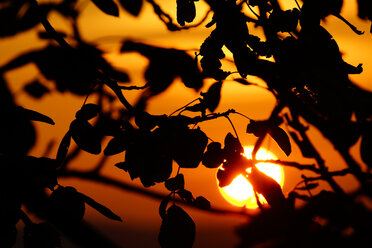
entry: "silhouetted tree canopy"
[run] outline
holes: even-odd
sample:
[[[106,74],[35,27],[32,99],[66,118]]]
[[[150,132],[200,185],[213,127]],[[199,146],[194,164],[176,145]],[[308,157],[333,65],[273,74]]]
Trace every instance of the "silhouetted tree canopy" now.
[[[352,65],[345,61],[336,41],[320,22],[331,15],[335,16],[357,35],[364,33],[340,15],[343,0],[304,0],[292,9],[283,9],[278,0],[204,0],[210,9],[199,23],[195,21],[197,0],[176,0],[176,17],[170,16],[155,0],[88,0],[105,14],[118,17],[120,7],[134,17],[138,16],[147,3],[169,31],[179,32],[202,25],[211,32],[194,54],[179,49],[162,47],[126,39],[121,42],[120,54],[135,52],[147,58],[149,62],[144,72],[145,85],[134,85],[127,72],[116,69],[104,58],[105,52],[81,37],[77,23],[80,14],[77,7],[78,0],[45,1],[29,0],[0,0],[0,37],[7,38],[32,29],[41,24],[46,31],[39,32],[39,38],[49,42],[45,47],[26,52],[2,65],[0,69],[0,199],[0,247],[13,247],[17,234],[16,224],[21,220],[24,224],[24,247],[59,247],[61,242],[59,231],[64,233],[82,247],[114,247],[112,242],[100,236],[82,221],[87,204],[108,219],[121,222],[121,217],[72,186],[60,185],[57,179],[71,175],[132,190],[137,190],[106,178],[99,173],[104,166],[115,166],[145,187],[163,183],[170,193],[161,200],[159,215],[162,220],[158,240],[161,247],[192,247],[195,239],[195,224],[192,218],[180,205],[185,205],[208,211],[215,211],[208,200],[202,196],[195,197],[185,186],[185,179],[179,169],[175,177],[171,177],[174,161],[179,168],[195,168],[202,166],[216,170],[220,188],[229,185],[237,175],[242,174],[252,183],[260,211],[257,215],[249,216],[249,221],[237,230],[240,241],[237,247],[256,247],[263,244],[267,247],[361,247],[369,244],[372,231],[372,211],[359,200],[363,197],[372,199],[372,93],[360,88],[350,80],[349,75],[363,73],[362,64]],[[37,110],[18,105],[3,74],[27,64],[35,64],[43,78],[54,83],[54,87],[48,86],[39,79],[26,83],[21,89],[36,100],[54,92],[68,92],[86,98],[59,144],[57,156],[45,157],[30,156],[29,151],[35,145],[36,135],[34,121],[55,125],[53,120]],[[220,113],[214,112],[223,97],[222,87],[227,79],[245,85],[253,85],[246,76],[257,76],[266,83],[266,89],[275,96],[276,104],[267,120],[255,120],[233,109]],[[279,184],[256,168],[258,161],[256,154],[265,139],[272,139],[287,157],[296,145],[303,157],[313,159],[315,165],[303,165],[295,161],[271,161],[303,171],[302,180],[289,192],[284,195]],[[200,97],[170,114],[156,115],[147,112],[151,99],[168,89],[179,78],[184,86],[200,93]],[[308,136],[308,124],[316,127],[334,146],[347,165],[344,170],[331,171]],[[230,119],[230,115],[241,115],[247,118],[247,130],[240,135],[252,135],[257,139],[250,160],[243,155],[243,146]],[[218,118],[228,118],[235,133],[226,133],[224,141],[212,140],[198,124]],[[88,172],[74,171],[68,163],[82,151],[95,155],[103,153],[95,169]],[[72,37],[55,30],[47,18],[51,12],[58,12],[71,23]],[[360,185],[354,192],[347,193],[334,177],[353,175]],[[372,20],[372,2],[368,0],[357,0],[358,18]],[[237,73],[225,70],[222,62],[227,60],[225,51],[230,51]],[[360,140],[360,156],[366,167],[351,156],[350,149]],[[122,153],[123,161],[116,164],[105,164],[105,157]],[[136,102],[129,102],[126,97],[128,90],[138,90],[142,93]],[[206,92],[200,92],[206,80],[215,80]],[[317,190],[322,180],[330,186],[330,190]],[[35,223],[28,213],[34,214],[44,221]],[[261,204],[257,193],[263,195],[269,205]],[[95,96],[97,103],[88,103],[87,98]],[[108,137],[110,142],[103,147],[102,140]],[[121,105],[119,110],[114,107],[119,101]],[[78,148],[70,149],[72,141]],[[305,203],[298,208],[297,201]],[[260,36],[258,30],[263,31],[264,36]],[[146,194],[146,190],[136,192]]]

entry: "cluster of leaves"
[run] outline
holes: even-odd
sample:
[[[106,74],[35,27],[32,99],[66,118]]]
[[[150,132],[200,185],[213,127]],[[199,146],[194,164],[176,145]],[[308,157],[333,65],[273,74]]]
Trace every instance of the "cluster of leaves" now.
[[[76,24],[79,13],[76,0],[39,3],[34,0],[13,1],[3,0],[0,4],[0,19],[4,24],[0,29],[0,37],[8,37],[30,29],[41,22],[47,31],[38,33],[40,38],[58,42],[58,46],[51,42],[45,48],[27,52],[8,62],[0,68],[0,114],[7,117],[0,124],[1,207],[0,244],[8,248],[14,244],[17,233],[15,226],[21,219],[25,224],[24,234],[25,247],[56,247],[61,243],[56,227],[60,230],[72,228],[82,222],[86,203],[110,219],[120,221],[120,217],[107,208],[70,186],[65,187],[58,184],[57,177],[68,171],[67,162],[81,150],[97,155],[102,153],[102,142],[107,135],[112,137],[103,152],[106,156],[125,153],[124,161],[115,165],[129,174],[132,180],[139,178],[145,188],[162,182],[171,193],[161,201],[159,212],[162,222],[158,239],[161,247],[192,247],[195,237],[195,222],[176,202],[180,202],[205,210],[211,209],[210,202],[201,196],[195,198],[185,187],[184,175],[178,172],[172,179],[173,161],[181,168],[197,168],[200,162],[208,168],[216,169],[220,187],[228,186],[238,174],[244,175],[251,183],[256,194],[263,194],[270,207],[263,206],[256,197],[262,211],[238,230],[242,247],[264,244],[275,247],[310,245],[303,242],[311,240],[311,246],[341,244],[360,245],[367,241],[370,230],[371,212],[357,201],[359,195],[371,198],[370,171],[363,171],[349,153],[349,149],[361,137],[360,152],[362,160],[370,169],[372,165],[371,93],[361,89],[350,81],[348,75],[362,72],[362,65],[353,66],[344,61],[338,45],[329,32],[319,22],[332,14],[343,21],[357,34],[363,33],[341,16],[342,0],[323,1],[317,0],[304,0],[301,7],[284,11],[276,0],[220,1],[205,0],[213,14],[212,20],[205,27],[214,29],[199,48],[201,71],[196,60],[183,50],[164,48],[127,40],[122,43],[120,53],[137,52],[150,60],[145,72],[146,87],[124,86],[118,83],[127,83],[131,80],[125,72],[115,69],[103,56],[103,51],[81,39]],[[225,58],[224,45],[232,54],[239,76],[235,81],[245,85],[251,85],[245,78],[249,75],[261,77],[279,102],[267,120],[250,120],[246,132],[256,136],[257,140],[250,160],[243,156],[243,148],[238,138],[229,133],[224,139],[224,149],[219,141],[208,144],[208,136],[196,124],[233,113],[231,110],[221,114],[214,113],[220,101],[223,81],[233,73],[224,71],[221,61]],[[17,105],[14,100],[3,77],[3,73],[33,62],[43,76],[28,83],[22,89],[37,100],[53,90],[43,79],[54,81],[56,91],[69,92],[81,96],[97,94],[99,104],[85,103],[77,112],[59,146],[56,159],[27,156],[28,151],[34,146],[36,134],[31,121],[54,124],[52,119],[40,113]],[[281,112],[285,106],[288,112],[284,117],[290,136],[305,157],[314,159],[318,166],[304,166],[294,163],[288,165],[317,173],[318,177],[303,176],[302,180],[286,198],[277,182],[257,169],[255,156],[265,137],[270,136],[288,157],[292,150],[289,136],[279,125],[283,124]],[[206,77],[218,80],[199,98],[176,111],[180,111],[178,115],[151,115],[145,111],[150,98],[166,91],[176,78],[180,78],[185,86],[200,91]],[[333,144],[347,163],[348,169],[331,173],[307,136],[301,118],[317,127]],[[187,28],[186,23],[192,23],[196,15],[196,0],[177,0],[177,26],[154,0],[146,0],[171,32]],[[103,13],[117,17],[121,7],[135,17],[139,16],[145,0],[90,0]],[[71,20],[74,37],[55,31],[46,18],[51,11],[56,11]],[[362,189],[348,196],[332,177],[342,176],[351,174],[359,180]],[[359,18],[372,20],[370,1],[357,0]],[[144,89],[134,107],[125,99],[123,89]],[[264,31],[265,39],[252,34],[246,22],[253,22]],[[323,191],[317,194],[311,192],[319,187],[318,180],[325,180],[335,192]],[[24,211],[23,206],[46,221],[41,223],[33,223]],[[117,98],[125,108],[114,118],[113,101]],[[295,199],[305,200],[306,205],[299,209],[294,208]],[[257,19],[248,17],[243,7],[244,3]],[[109,111],[104,113],[103,98],[109,100]],[[180,114],[186,111],[201,114],[195,117]],[[72,139],[78,147],[74,152],[70,148]],[[100,165],[91,175],[99,176]],[[76,39],[73,47],[65,39]],[[105,91],[106,86],[112,90],[115,97]],[[300,195],[297,191],[306,191],[309,195]],[[259,10],[258,14],[252,11],[252,7]]]
[[[58,162],[54,159],[43,157],[26,156],[10,154],[2,154],[0,157],[1,171],[1,214],[2,221],[1,228],[1,245],[5,247],[12,247],[16,240],[17,231],[15,225],[22,219],[25,225],[24,236],[25,247],[57,247],[60,243],[59,233],[55,227],[66,226],[66,227],[73,226],[82,221],[85,211],[85,204],[89,205],[108,218],[114,220],[121,221],[121,218],[106,207],[98,203],[91,198],[79,192],[74,187],[64,187],[57,184],[57,174]],[[33,223],[25,213],[20,208],[25,205],[30,211],[37,213],[41,217],[50,222]],[[48,194],[47,188],[53,193]]]

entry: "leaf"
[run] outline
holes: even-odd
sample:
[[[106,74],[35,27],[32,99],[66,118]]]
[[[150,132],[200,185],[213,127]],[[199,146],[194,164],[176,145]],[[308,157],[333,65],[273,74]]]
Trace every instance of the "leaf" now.
[[[152,115],[146,112],[142,112],[135,115],[135,122],[138,127],[147,130],[151,130],[157,126],[165,117],[166,119],[166,115]]]
[[[124,9],[128,11],[128,12],[134,16],[138,16],[141,10],[143,4],[143,0],[119,0],[120,3]]]
[[[208,143],[208,139],[204,132],[199,129],[186,129],[184,130],[180,130],[173,135],[172,140],[172,148],[171,146],[173,158],[181,168],[197,168],[202,159],[203,153]]]
[[[162,200],[159,207],[159,214],[162,219],[164,219],[166,215],[166,209],[168,204],[171,199],[172,193],[171,193],[164,198]]]
[[[191,217],[181,208],[175,205],[168,208],[166,215],[163,219],[162,222],[159,235],[158,240],[162,248],[172,248],[176,247],[183,248],[192,248],[195,238],[195,224]]]
[[[76,119],[89,120],[95,117],[100,112],[100,108],[99,106],[95,104],[90,103],[88,104],[84,104],[80,110],[76,112]]]
[[[53,191],[49,198],[51,203],[51,210],[53,215],[52,218],[59,223],[68,224],[70,225],[80,223],[84,215],[85,211],[85,205],[81,195],[77,192],[75,188],[68,186],[66,187],[60,186],[55,190]]]
[[[270,125],[266,122],[268,121],[258,121],[250,120],[250,122],[247,127],[246,130],[247,133],[251,133],[255,135],[256,137],[260,137],[264,136],[268,132],[269,126]]]
[[[47,123],[53,125],[55,124],[53,120],[49,117],[38,112],[32,110],[26,109],[20,106],[19,106],[17,107],[16,107],[18,112],[19,112],[23,115],[29,120],[39,121],[42,122]]]
[[[50,91],[49,89],[42,84],[37,80],[36,80],[29,83],[24,86],[23,90],[33,97],[39,99],[47,93],[51,92]]]
[[[271,126],[268,132],[271,136],[276,142],[279,146],[284,152],[287,156],[289,156],[291,152],[291,144],[287,133],[281,128],[277,126]]]
[[[210,86],[210,87],[207,92],[208,93],[203,94],[205,103],[208,109],[212,112],[216,109],[219,104],[221,96],[221,92],[222,82],[220,81],[221,82],[217,82]]]
[[[165,181],[165,187],[170,191],[174,191],[179,190],[184,188],[184,183],[185,185],[184,178],[183,174],[179,174],[173,178],[170,178]]]
[[[119,10],[115,2],[111,0],[91,0],[101,11],[109,15],[117,17],[119,16]]]
[[[202,196],[199,196],[194,200],[193,205],[201,209],[208,210],[211,208],[211,204],[210,203],[207,199]]]
[[[221,148],[221,144],[218,142],[211,142],[207,147],[207,151],[203,154],[202,163],[205,167],[210,168],[216,168],[220,166],[223,162],[224,158],[223,150]]]
[[[103,215],[108,218],[112,220],[120,221],[121,223],[122,219],[119,216],[114,213],[108,208],[97,202],[91,198],[81,193],[78,193],[84,202],[86,203]]]
[[[145,187],[149,187],[158,183],[163,182],[171,176],[172,168],[172,158],[170,152],[169,144],[163,138],[157,129],[150,133],[139,131],[133,139],[135,141],[127,148],[125,155],[125,166],[132,180],[138,177],[140,178],[141,182]]]
[[[70,146],[71,140],[71,133],[69,129],[62,139],[57,152],[56,159],[56,160],[58,164],[62,164],[64,161],[66,157]]]
[[[228,133],[225,138],[224,143],[224,150],[223,148],[225,158],[228,159],[231,157],[244,152],[244,150],[239,140],[236,138],[230,133]]]
[[[220,169],[217,172],[217,177],[219,185],[219,187],[224,187],[230,185],[234,179],[236,175],[234,173],[230,173],[227,171]]]
[[[117,154],[122,152],[126,150],[129,146],[131,140],[130,139],[130,135],[126,133],[128,132],[123,132],[123,133],[111,139],[106,147],[104,151],[104,155],[108,156]]]
[[[194,200],[194,198],[191,192],[185,189],[181,189],[176,192],[182,200],[188,203],[192,203]]]
[[[83,150],[93,154],[99,154],[101,151],[101,138],[96,129],[96,128],[91,125],[88,121],[79,119],[76,119],[70,123],[70,130],[72,137],[78,146]]]
[[[251,173],[248,176],[248,181],[252,184],[253,188],[256,192],[261,193],[265,198],[271,207],[275,208],[279,207],[283,207],[286,206],[286,200],[282,192],[280,185],[272,178],[268,176],[259,170],[255,167],[252,167]]]
[[[185,24],[185,22],[188,22],[189,23],[193,21],[196,15],[196,10],[194,0],[176,0],[177,6],[177,22],[182,26],[186,25]]]

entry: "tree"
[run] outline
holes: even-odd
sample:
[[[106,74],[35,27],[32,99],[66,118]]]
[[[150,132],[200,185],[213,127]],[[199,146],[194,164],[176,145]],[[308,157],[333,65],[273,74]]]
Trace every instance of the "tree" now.
[[[340,15],[343,0],[326,1],[307,0],[292,9],[283,9],[278,1],[204,0],[210,9],[199,23],[195,23],[196,8],[194,0],[177,0],[177,22],[154,0],[91,0],[106,15],[119,16],[119,6],[132,15],[138,16],[144,4],[152,6],[154,12],[170,31],[180,31],[200,26],[212,14],[211,20],[206,25],[211,31],[194,56],[186,51],[156,46],[125,39],[121,46],[120,53],[135,52],[147,58],[149,62],[144,74],[146,85],[134,85],[127,73],[116,69],[105,59],[103,51],[82,39],[77,23],[79,13],[76,0],[42,2],[34,0],[1,0],[0,5],[2,24],[0,37],[9,37],[31,29],[40,24],[46,29],[38,35],[49,44],[40,49],[27,52],[3,64],[0,70],[1,114],[0,164],[1,168],[1,244],[5,247],[13,247],[17,233],[16,225],[20,220],[25,224],[24,241],[26,247],[57,247],[60,242],[57,229],[75,240],[81,246],[115,246],[82,223],[86,204],[113,221],[122,220],[113,211],[71,186],[59,185],[58,178],[72,176],[104,183],[160,198],[159,214],[162,219],[158,241],[162,247],[192,247],[195,236],[195,223],[181,204],[209,211],[217,211],[203,195],[195,197],[185,186],[185,179],[180,170],[171,178],[173,161],[180,168],[194,168],[201,166],[217,169],[217,177],[221,187],[229,185],[236,175],[243,174],[252,184],[256,194],[261,193],[269,204],[264,206],[256,197],[260,210],[259,214],[249,216],[249,222],[238,230],[240,241],[239,247],[248,247],[265,243],[269,247],[344,245],[362,246],[370,241],[372,211],[360,200],[372,198],[370,166],[372,166],[371,93],[351,82],[348,75],[362,73],[362,65],[353,66],[344,60],[337,44],[330,33],[321,25],[321,21],[331,15],[340,19],[358,35],[364,34]],[[30,63],[36,65],[44,79],[54,83],[54,91],[71,93],[86,98],[59,144],[56,156],[33,157],[28,154],[34,145],[36,134],[33,121],[55,124],[51,118],[27,107],[17,105],[4,75],[9,71]],[[267,119],[255,120],[232,108],[220,113],[215,112],[221,97],[221,88],[226,81],[232,79],[243,85],[253,85],[246,76],[255,76],[264,80],[266,90],[272,93],[276,100],[275,107]],[[283,193],[278,183],[258,170],[256,154],[265,139],[272,139],[288,157],[294,144],[304,157],[314,160],[314,165],[301,164],[297,161],[271,161],[303,171],[302,180],[289,192]],[[170,115],[153,115],[146,110],[154,97],[166,91],[176,78],[180,78],[185,87],[200,91],[206,80],[215,80],[208,90]],[[125,154],[124,160],[114,165],[130,175],[131,179],[139,179],[145,188],[163,183],[170,192],[163,196],[106,177],[100,173],[104,166],[114,166],[106,163],[107,156]],[[307,132],[309,124],[318,129],[334,146],[347,165],[344,170],[329,170],[328,161],[324,161]],[[219,118],[227,118],[235,133],[227,133],[223,142],[214,141],[200,128],[199,124]],[[251,160],[242,155],[243,146],[231,119],[232,114],[247,117],[246,135],[254,135],[256,139]],[[103,154],[93,171],[86,172],[73,170],[68,164],[83,151],[94,155]],[[56,11],[70,21],[73,38],[55,30],[48,20],[48,15]],[[39,79],[25,85],[23,91],[38,100],[52,90]],[[354,192],[347,192],[334,178],[352,175],[360,185]],[[358,17],[372,20],[371,4],[365,0],[358,0]],[[222,65],[226,51],[230,52],[237,72],[226,71]],[[141,94],[136,104],[127,100],[127,90],[140,90]],[[362,164],[351,156],[349,148],[359,146]],[[319,190],[319,182],[325,181],[329,189]],[[44,221],[36,222],[30,217],[31,212]],[[108,138],[110,142],[102,149],[102,141]],[[263,30],[263,38],[254,33],[258,30]],[[248,28],[247,23],[254,23],[255,28]],[[96,103],[88,103],[88,99],[97,99]],[[70,149],[71,143],[75,143],[78,148]]]

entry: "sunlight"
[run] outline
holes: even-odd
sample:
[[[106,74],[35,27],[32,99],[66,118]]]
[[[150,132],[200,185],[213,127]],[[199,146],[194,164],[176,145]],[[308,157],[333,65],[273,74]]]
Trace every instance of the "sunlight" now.
[[[257,205],[252,186],[249,182],[244,176],[240,174],[233,180],[231,184],[225,187],[219,189],[223,197],[231,204],[237,206],[246,206],[247,208],[254,209],[258,207]],[[275,180],[283,187],[284,181],[284,172],[283,168],[279,165],[270,163],[259,163],[255,166],[261,171]],[[277,159],[273,154],[265,149],[261,148],[257,154],[257,159],[264,160],[268,160]],[[251,153],[254,147],[245,147],[244,149],[246,157],[251,158]],[[260,202],[266,205],[266,201],[262,195],[259,195]]]

